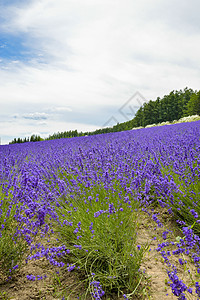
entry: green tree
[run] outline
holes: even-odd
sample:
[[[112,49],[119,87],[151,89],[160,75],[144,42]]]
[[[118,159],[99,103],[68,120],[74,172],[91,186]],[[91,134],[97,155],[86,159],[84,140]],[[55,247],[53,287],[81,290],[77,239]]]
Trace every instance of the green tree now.
[[[134,127],[144,126],[144,111],[143,106],[141,106],[136,113],[134,120],[134,124],[133,128]]]
[[[182,116],[180,117],[188,116],[187,107],[188,101],[189,103],[191,96],[195,93],[192,89],[188,89],[187,86],[184,90],[184,92],[182,92],[182,100],[181,104],[182,108]]]
[[[190,99],[187,105],[187,115],[200,115],[200,91],[198,92],[193,94]]]

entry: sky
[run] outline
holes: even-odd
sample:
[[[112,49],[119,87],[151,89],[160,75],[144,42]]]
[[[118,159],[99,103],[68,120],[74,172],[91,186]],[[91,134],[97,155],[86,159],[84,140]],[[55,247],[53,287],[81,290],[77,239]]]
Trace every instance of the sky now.
[[[90,131],[132,119],[137,110],[145,101],[154,100],[158,97],[162,97],[174,90],[179,90],[187,87],[196,90],[200,90],[200,0],[185,1],[175,0],[44,0],[0,0],[0,132],[1,144],[6,144],[16,137],[24,138],[36,133],[45,138],[54,133],[76,129],[80,131]]]

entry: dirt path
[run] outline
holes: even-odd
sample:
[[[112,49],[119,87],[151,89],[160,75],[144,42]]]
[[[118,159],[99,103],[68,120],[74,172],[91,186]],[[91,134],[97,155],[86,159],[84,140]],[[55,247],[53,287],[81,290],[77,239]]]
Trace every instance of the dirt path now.
[[[138,243],[142,245],[146,243],[146,241],[150,241],[150,251],[148,251],[142,264],[141,269],[144,270],[147,275],[150,276],[150,295],[151,295],[150,299],[157,300],[172,300],[178,298],[172,295],[171,289],[165,282],[167,278],[166,267],[162,261],[162,257],[158,253],[156,250],[158,246],[161,234],[161,230],[159,230],[156,226],[156,230],[154,230],[155,226],[148,216],[144,213],[138,237]],[[156,237],[156,240],[153,238]]]
[[[160,253],[156,249],[160,243],[164,242],[162,235],[163,231],[169,230],[173,231],[169,235],[169,241],[176,241],[176,237],[182,235],[180,230],[177,227],[172,217],[169,216],[168,212],[164,209],[159,208],[153,213],[159,213],[158,217],[161,222],[164,226],[159,228],[156,224],[148,214],[144,212],[141,212],[141,216],[142,220],[139,230],[138,239],[138,243],[145,244],[146,241],[150,241],[150,251],[148,251],[145,257],[141,267],[150,278],[150,299],[155,300],[172,300],[177,299],[177,296],[173,296],[170,285],[166,283],[169,282],[169,278],[167,274],[167,269],[169,269]],[[172,255],[170,258],[170,263],[174,264],[177,267],[179,279],[183,280],[186,285],[189,286],[191,285],[191,279],[188,272],[183,272],[183,268],[181,268],[178,259],[183,256],[176,256]],[[195,275],[195,268],[193,264],[188,263],[187,265],[190,269]],[[197,299],[197,297],[186,292],[187,299]],[[174,249],[171,245],[165,249],[170,251]]]

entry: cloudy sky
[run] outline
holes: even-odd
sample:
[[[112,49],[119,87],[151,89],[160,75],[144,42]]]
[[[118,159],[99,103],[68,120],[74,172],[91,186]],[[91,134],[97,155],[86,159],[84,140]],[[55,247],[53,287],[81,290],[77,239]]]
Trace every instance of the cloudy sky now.
[[[55,132],[76,129],[80,131],[92,130],[119,122],[123,122],[132,117],[144,100],[155,100],[158,96],[162,97],[171,91],[183,89],[187,87],[199,90],[200,86],[200,0],[185,1],[173,0],[46,0],[0,0],[0,135],[2,144],[6,144],[15,137],[24,137],[33,134],[40,134],[43,138]]]

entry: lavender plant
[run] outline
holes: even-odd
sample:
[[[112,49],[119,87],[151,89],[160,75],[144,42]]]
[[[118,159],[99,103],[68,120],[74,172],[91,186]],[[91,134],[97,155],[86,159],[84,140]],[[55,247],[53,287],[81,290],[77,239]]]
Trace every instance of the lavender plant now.
[[[1,187],[0,192],[0,200],[1,198],[0,207],[0,258],[1,280],[4,280],[12,275],[19,269],[22,263],[26,253],[27,249],[27,245],[23,238],[18,235],[18,230],[17,223],[15,217],[17,211],[18,205],[12,203],[12,196],[11,192],[7,193],[7,197],[3,192]]]
[[[91,290],[91,281],[100,280],[103,289],[107,294],[115,292],[119,294],[125,290],[129,293],[134,290],[137,294],[136,288],[142,276],[139,269],[145,252],[147,248],[147,245],[141,247],[137,245],[137,222],[139,203],[127,195],[123,195],[120,191],[106,190],[99,191],[96,195],[95,189],[91,190],[94,196],[67,198],[60,201],[60,206],[57,210],[59,215],[59,222],[56,227],[61,243],[65,245],[67,254],[65,258],[67,270],[70,271],[77,269],[82,276],[84,275],[84,280],[88,282],[88,289]]]

